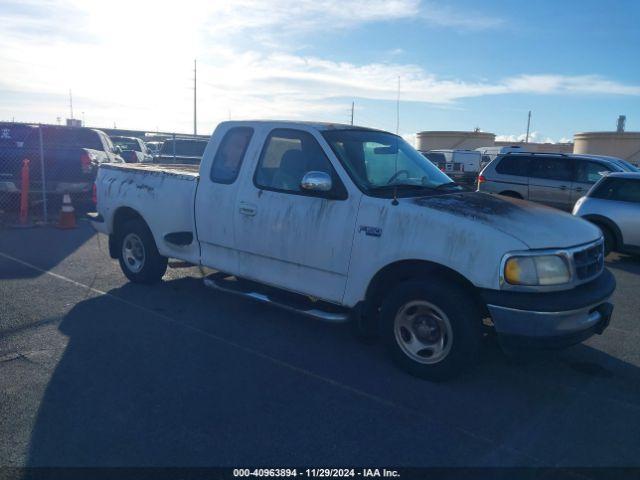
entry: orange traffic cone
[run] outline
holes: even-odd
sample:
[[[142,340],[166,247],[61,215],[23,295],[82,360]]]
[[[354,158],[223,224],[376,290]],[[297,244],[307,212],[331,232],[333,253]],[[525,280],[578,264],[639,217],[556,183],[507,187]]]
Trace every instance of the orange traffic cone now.
[[[71,203],[71,199],[69,193],[63,195],[63,202],[59,219],[58,228],[63,229],[71,229],[76,228],[76,223],[75,212],[74,208]]]

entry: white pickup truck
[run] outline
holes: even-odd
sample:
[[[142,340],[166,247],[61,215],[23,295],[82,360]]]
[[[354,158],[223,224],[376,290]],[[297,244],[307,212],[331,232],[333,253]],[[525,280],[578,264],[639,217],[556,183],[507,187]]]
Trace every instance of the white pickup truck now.
[[[446,379],[473,362],[487,328],[495,331],[504,346],[561,346],[577,343],[606,329],[613,311],[609,299],[616,287],[612,274],[604,268],[602,235],[597,227],[565,213],[529,202],[469,191],[454,182],[398,136],[383,131],[336,124],[260,121],[222,122],[211,136],[200,166],[124,164],[101,165],[96,181],[97,211],[92,221],[97,230],[109,235],[110,255],[118,259],[125,275],[133,282],[152,283],[162,279],[169,257],[216,270],[204,279],[207,286],[264,301],[327,321],[353,321],[361,331],[381,334],[396,362],[412,374],[435,380]]]

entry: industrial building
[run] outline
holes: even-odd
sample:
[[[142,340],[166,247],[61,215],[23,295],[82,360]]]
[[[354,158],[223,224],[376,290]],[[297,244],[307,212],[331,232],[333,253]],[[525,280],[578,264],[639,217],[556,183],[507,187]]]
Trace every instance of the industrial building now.
[[[519,146],[528,151],[536,152],[573,153],[573,143],[550,143],[516,142],[496,141],[496,135],[492,133],[479,131],[423,131],[416,134],[417,142],[417,149],[422,151],[440,149],[474,149],[482,147],[501,146]]]
[[[621,158],[635,164],[640,164],[640,132],[623,132],[590,132],[578,133],[574,135],[574,153],[583,154],[593,154],[613,156]]]
[[[423,151],[445,149],[475,149],[480,147],[503,146],[518,146],[531,152],[552,153],[605,155],[618,157],[635,164],[640,164],[640,132],[625,132],[625,125],[626,117],[622,115],[618,118],[617,130],[606,132],[587,132],[574,134],[574,143],[544,143],[496,141],[496,135],[488,132],[474,131],[423,131],[416,134],[416,149]]]

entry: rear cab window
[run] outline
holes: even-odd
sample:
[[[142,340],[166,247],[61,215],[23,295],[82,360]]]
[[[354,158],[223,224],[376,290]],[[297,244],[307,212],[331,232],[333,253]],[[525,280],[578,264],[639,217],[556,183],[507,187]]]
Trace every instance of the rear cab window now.
[[[175,154],[181,156],[186,156],[201,157],[203,154],[207,143],[206,141],[184,140],[168,140],[164,142],[161,153],[167,155],[173,155],[175,148]]]
[[[98,132],[90,129],[83,129],[64,127],[42,127],[43,137],[43,143],[45,147],[61,148],[70,147],[76,147],[102,151],[106,149]]]
[[[253,129],[249,127],[233,127],[224,136],[214,158],[210,175],[211,180],[216,183],[231,184],[236,180],[248,147],[253,135]]]

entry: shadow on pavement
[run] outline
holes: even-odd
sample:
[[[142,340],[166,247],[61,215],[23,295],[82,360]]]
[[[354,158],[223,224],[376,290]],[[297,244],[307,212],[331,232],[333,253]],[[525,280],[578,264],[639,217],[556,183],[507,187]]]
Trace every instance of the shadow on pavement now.
[[[513,462],[491,444],[480,449],[473,438],[457,434],[455,429],[422,421],[409,412],[380,404],[269,361],[223,342],[213,341],[206,333],[188,326],[192,318],[164,321],[146,310],[132,309],[104,295],[79,302],[61,322],[59,329],[70,341],[49,382],[32,432],[28,466],[264,466],[348,464],[389,465],[471,465],[483,460],[501,466]],[[612,409],[602,403],[610,396],[637,405],[640,394],[635,386],[624,386],[639,379],[638,368],[583,344],[572,354],[512,364],[490,343],[482,367],[452,384],[431,384],[408,377],[377,359],[378,351],[334,337],[335,352],[313,345],[327,340],[313,338],[313,323],[301,323],[291,335],[300,340],[289,347],[318,358],[320,375],[339,379],[371,376],[385,391],[372,393],[386,396],[438,420],[450,416],[470,431],[498,430],[507,447],[525,451],[551,465],[565,461],[575,466],[607,463],[612,459],[623,461],[638,453],[638,443],[618,429],[639,419],[627,416],[627,408]],[[223,323],[252,325],[251,313],[258,311],[253,304],[235,312],[235,303],[223,299],[221,308],[232,313]],[[585,394],[561,393],[541,379],[565,382],[561,369],[569,368],[567,383],[580,383]],[[188,289],[209,308],[204,296],[193,292],[193,279],[180,279],[162,283],[164,291]],[[132,302],[141,291],[139,286],[129,284],[109,293]],[[268,348],[268,335],[260,330],[247,332],[253,339]],[[325,371],[336,357],[342,371]],[[595,388],[590,381],[619,381]],[[350,358],[344,349],[363,351]],[[257,322],[270,322],[266,312]],[[520,459],[521,464],[531,464],[531,458]],[[294,329],[281,317],[287,331]],[[278,356],[286,359],[288,353],[282,350]]]
[[[79,221],[76,229],[64,230],[53,227],[36,227],[23,229],[17,228],[4,228],[0,230],[0,252],[36,266],[44,270],[48,270],[56,266],[96,234],[94,230],[87,221]],[[5,279],[32,278],[39,276],[41,272],[4,258],[0,254],[0,280]]]
[[[629,273],[640,274],[640,255],[630,255],[624,254],[614,253],[607,256],[606,263],[607,268],[613,268],[619,270],[625,271]]]

